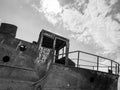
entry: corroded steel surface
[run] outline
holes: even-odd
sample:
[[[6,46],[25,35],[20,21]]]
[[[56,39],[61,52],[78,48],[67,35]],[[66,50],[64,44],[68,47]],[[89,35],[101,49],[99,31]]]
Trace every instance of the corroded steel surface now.
[[[117,88],[118,76],[113,75],[101,72],[97,72],[92,70],[90,70],[79,68],[73,68],[63,67],[62,65],[58,65],[57,64],[53,65],[51,69],[47,78],[46,78],[47,80],[45,84],[44,84],[42,88],[44,89],[42,90],[117,90]]]

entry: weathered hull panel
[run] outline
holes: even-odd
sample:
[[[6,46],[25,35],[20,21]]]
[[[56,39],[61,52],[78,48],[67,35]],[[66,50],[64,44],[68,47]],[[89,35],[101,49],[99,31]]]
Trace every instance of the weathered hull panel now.
[[[2,77],[0,80],[0,90],[117,90],[117,88],[118,76],[106,73],[94,71],[80,68],[72,68],[66,67],[62,65],[57,64],[53,64],[50,69],[46,75],[43,79],[35,83],[35,82],[17,80],[4,78]]]
[[[14,80],[4,79],[0,79],[0,90],[33,90],[31,85],[33,85],[29,82],[20,81]]]
[[[80,68],[71,68],[65,67],[61,65],[53,65],[49,73],[47,78],[46,79],[45,85],[42,86],[43,89],[41,90],[117,90],[117,88],[118,76],[105,73],[101,72],[94,71]]]

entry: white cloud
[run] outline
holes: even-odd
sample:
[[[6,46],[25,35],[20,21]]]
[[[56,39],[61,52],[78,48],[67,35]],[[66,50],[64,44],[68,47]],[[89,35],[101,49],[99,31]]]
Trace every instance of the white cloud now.
[[[116,14],[114,18],[118,20],[120,23],[120,13]]]
[[[85,39],[89,40],[91,39],[86,36],[91,36],[97,44],[105,49],[105,51],[109,52],[113,52],[112,51],[117,49],[118,41],[120,37],[117,31],[118,30],[120,29],[120,25],[116,21],[112,20],[111,15],[109,16],[106,15],[112,10],[112,4],[114,4],[115,2],[113,3],[113,2],[109,5],[106,4],[105,0],[90,0],[88,5],[87,6],[87,7],[84,12],[84,14],[82,14],[78,11],[73,9],[64,9],[65,10],[62,14],[63,25],[64,23],[66,28],[67,26],[67,29],[77,33],[77,37],[81,39],[84,38],[84,41],[86,41]],[[87,28],[87,32],[90,32],[88,33],[85,32],[83,33],[82,32],[86,30]],[[78,37],[79,32],[80,33],[82,33],[82,35],[80,34]],[[69,10],[69,12],[67,11]]]
[[[119,32],[120,28],[120,25],[116,20],[112,19],[113,14],[110,14],[113,8],[112,6],[118,1],[116,0],[107,0],[109,1],[103,0],[76,0],[72,5],[71,3],[67,5],[61,7],[58,1],[59,0],[54,0],[50,1],[46,0],[41,0],[39,8],[35,8],[40,12],[43,12],[48,20],[50,22],[55,25],[57,23],[63,23],[63,26],[68,30],[72,31],[73,33],[73,35],[72,36],[81,41],[88,42],[92,40],[94,40],[94,41],[98,46],[103,47],[106,52],[108,53],[118,50],[116,49],[120,46],[119,42],[120,38]],[[116,19],[120,20],[120,16],[119,14],[115,15],[115,12],[114,15],[115,17],[116,15]]]
[[[99,0],[101,1],[95,0],[90,0],[88,5],[84,12],[84,14],[80,13],[80,11],[79,11],[73,7],[72,8],[66,7],[68,8],[64,8],[64,12],[61,15],[62,20],[64,27],[68,30],[78,33],[73,35],[75,38],[75,35],[78,39],[78,40],[82,39],[80,40],[87,42],[88,39],[88,41],[92,38],[90,38],[91,36],[94,40],[99,46],[104,48],[106,52],[111,52],[116,49],[118,44],[118,40],[120,37],[118,33],[120,32],[115,32],[120,29],[120,26],[116,21],[112,20],[111,16],[107,16],[107,15],[112,9],[112,5],[116,3],[112,1],[110,2],[113,2],[109,5],[106,4],[105,0]]]
[[[54,25],[59,21],[59,17],[58,17],[61,12],[62,12],[62,8],[59,4],[58,0],[40,0],[40,6],[36,6],[35,4],[32,4],[33,9],[34,8],[41,13],[41,12],[45,14],[45,16],[49,22],[50,22]]]
[[[42,10],[46,13],[50,13],[57,14],[61,12],[61,8],[59,4],[58,0],[41,0],[40,5],[41,3]]]

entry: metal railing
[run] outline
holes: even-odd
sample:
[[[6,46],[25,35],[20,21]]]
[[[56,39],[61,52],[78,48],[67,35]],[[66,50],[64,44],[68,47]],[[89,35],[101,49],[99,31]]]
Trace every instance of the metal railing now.
[[[81,51],[71,51],[73,52],[69,52],[68,55],[69,57],[68,58],[72,60],[75,64],[75,67],[81,68],[92,69],[93,70],[105,72],[117,75],[119,75],[119,70],[120,72],[119,67],[120,69],[120,64],[119,63],[115,61],[104,57],[89,53]],[[61,54],[58,56],[64,57],[65,54]]]

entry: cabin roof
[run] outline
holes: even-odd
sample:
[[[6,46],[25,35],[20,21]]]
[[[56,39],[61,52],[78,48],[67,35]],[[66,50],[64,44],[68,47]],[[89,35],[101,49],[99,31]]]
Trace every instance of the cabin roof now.
[[[65,41],[69,41],[70,40],[66,38],[57,34],[50,32],[44,29],[43,28],[40,34],[43,34],[52,38],[55,38],[56,37],[60,39]]]

